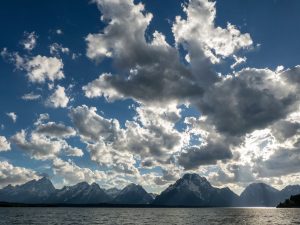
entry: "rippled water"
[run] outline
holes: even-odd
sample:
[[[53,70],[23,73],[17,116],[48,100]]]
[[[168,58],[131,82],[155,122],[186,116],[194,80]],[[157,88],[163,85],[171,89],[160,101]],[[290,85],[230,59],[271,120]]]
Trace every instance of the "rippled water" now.
[[[136,224],[140,225],[145,224],[157,224],[161,225],[166,224],[187,225],[191,224],[206,225],[223,224],[221,225],[237,224],[241,225],[245,224],[254,225],[300,224],[300,209],[286,209],[264,208],[208,208],[186,209],[156,209],[152,208],[148,209],[124,208],[0,208],[0,225],[20,224],[29,225],[56,225],[60,224],[69,225],[81,224],[85,225],[100,224]]]

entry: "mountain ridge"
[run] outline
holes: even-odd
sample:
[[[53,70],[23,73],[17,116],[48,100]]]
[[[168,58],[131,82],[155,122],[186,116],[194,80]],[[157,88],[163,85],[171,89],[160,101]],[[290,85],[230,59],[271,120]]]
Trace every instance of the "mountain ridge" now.
[[[97,183],[88,184],[87,182],[83,182],[70,186],[65,186],[60,189],[55,189],[52,183],[49,179],[44,177],[38,180],[32,180],[20,185],[13,186],[8,185],[0,190],[0,202],[34,204],[95,204],[140,205],[167,206],[217,207],[238,206],[252,207],[253,206],[265,206],[274,207],[290,197],[290,196],[300,194],[300,185],[289,185],[281,190],[278,190],[269,185],[262,183],[253,183],[248,185],[241,194],[240,196],[236,194],[227,187],[221,188],[213,187],[207,179],[196,174],[186,174],[157,195],[147,192],[141,185],[133,184],[129,184],[121,190],[116,188],[104,189],[100,187]]]

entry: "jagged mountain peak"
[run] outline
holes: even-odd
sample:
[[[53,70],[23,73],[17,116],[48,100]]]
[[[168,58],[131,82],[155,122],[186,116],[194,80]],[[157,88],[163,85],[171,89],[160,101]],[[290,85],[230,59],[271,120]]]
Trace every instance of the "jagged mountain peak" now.
[[[135,190],[142,189],[144,188],[140,185],[133,183],[131,183],[127,185],[123,190]]]
[[[205,177],[202,177],[197,174],[193,173],[194,174],[187,174],[183,175],[183,177],[176,181],[175,184],[171,185],[167,190],[178,189],[182,190],[183,189],[187,189],[194,192],[198,192],[202,191],[199,189],[211,189],[212,187]]]
[[[205,177],[201,177],[201,176],[195,173],[187,173],[183,175],[182,178],[182,179],[187,180],[192,180],[190,181],[199,180],[205,182],[207,182],[207,179]]]
[[[115,203],[124,204],[147,204],[151,202],[152,202],[153,198],[152,197],[141,185],[136,185],[138,184],[131,183],[121,190],[114,200]]]
[[[230,205],[232,201],[236,200],[237,196],[229,189],[221,189],[215,188],[208,182],[206,178],[200,176],[197,174],[194,173],[190,174],[185,174],[181,178],[171,185],[159,195],[154,199],[154,204],[161,205],[190,205],[205,206],[209,206]]]
[[[51,181],[48,178],[44,177],[43,178],[36,180],[35,179],[27,182],[26,183],[22,185],[16,186],[17,189],[20,189],[30,191],[48,192],[54,192],[55,190],[55,188]]]

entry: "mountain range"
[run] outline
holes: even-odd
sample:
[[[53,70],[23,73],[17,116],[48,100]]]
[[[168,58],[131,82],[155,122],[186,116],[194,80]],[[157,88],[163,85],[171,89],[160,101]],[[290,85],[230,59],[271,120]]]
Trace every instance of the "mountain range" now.
[[[21,185],[13,186],[9,185],[0,190],[0,202],[20,203],[31,204],[99,204],[103,203],[114,204],[124,204],[131,205],[133,204],[159,206],[181,206],[214,207],[218,207],[241,206],[245,207],[256,206],[267,206],[274,207],[288,198],[293,195],[300,194],[300,185],[290,185],[281,190],[278,190],[264,183],[253,183],[246,187],[240,196],[236,194],[228,188],[217,188],[212,186],[207,179],[196,174],[186,174],[167,188],[158,195],[148,193],[142,186],[134,184],[130,184],[121,190],[115,188],[107,189],[103,189],[96,183],[89,184],[85,181],[72,186],[66,186],[60,189],[56,189],[50,180],[44,177],[38,180],[33,180]]]

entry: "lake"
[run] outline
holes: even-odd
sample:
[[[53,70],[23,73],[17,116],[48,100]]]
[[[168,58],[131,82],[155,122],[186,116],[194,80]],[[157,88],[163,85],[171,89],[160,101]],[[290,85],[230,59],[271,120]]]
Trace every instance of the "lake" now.
[[[122,224],[126,225],[133,224],[144,225],[157,224],[162,225],[166,224],[183,225],[190,225],[194,224],[203,225],[209,225],[220,224],[225,225],[229,224],[250,225],[275,225],[300,224],[300,209],[286,209],[264,208],[184,208],[180,209],[176,208],[102,208],[0,208],[0,225],[10,225],[14,224],[31,225],[56,225],[61,224],[68,225],[85,224],[83,225],[102,224]]]

